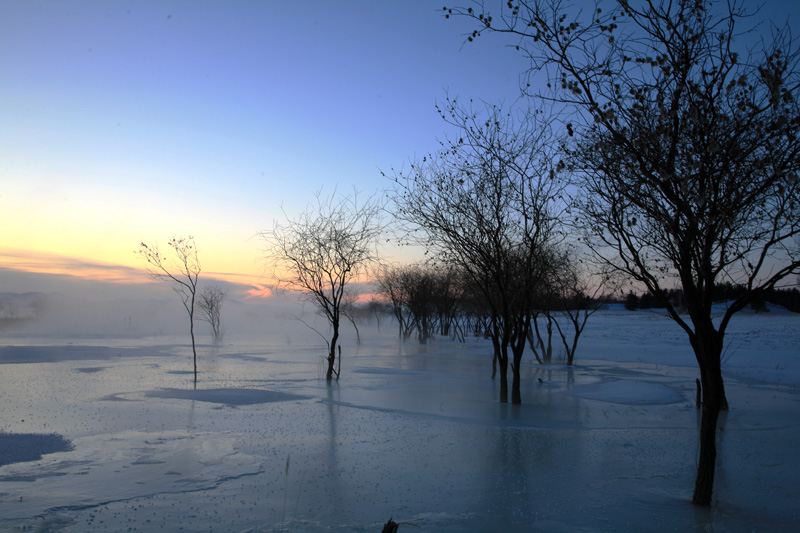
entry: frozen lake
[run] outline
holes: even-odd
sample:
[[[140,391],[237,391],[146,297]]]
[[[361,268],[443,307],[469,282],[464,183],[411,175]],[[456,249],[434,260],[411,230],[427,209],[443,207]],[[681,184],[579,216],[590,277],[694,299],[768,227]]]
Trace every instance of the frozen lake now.
[[[784,314],[747,315],[733,320],[723,369],[731,410],[721,418],[714,506],[708,510],[690,505],[698,447],[699,412],[694,407],[696,366],[682,331],[658,314],[606,311],[591,318],[573,368],[556,365],[540,366],[527,354],[523,369],[523,406],[499,405],[497,383],[490,380],[490,343],[478,338],[462,344],[439,338],[426,346],[398,341],[395,329],[362,326],[362,345],[354,344],[352,331],[346,328],[341,380],[328,385],[323,378],[323,346],[313,332],[227,338],[219,348],[201,344],[198,353],[200,375],[196,392],[192,385],[191,352],[184,337],[89,339],[0,337],[0,530],[31,528],[40,531],[378,531],[389,518],[419,526],[401,525],[399,531],[789,531],[800,517],[800,378],[800,316]]]

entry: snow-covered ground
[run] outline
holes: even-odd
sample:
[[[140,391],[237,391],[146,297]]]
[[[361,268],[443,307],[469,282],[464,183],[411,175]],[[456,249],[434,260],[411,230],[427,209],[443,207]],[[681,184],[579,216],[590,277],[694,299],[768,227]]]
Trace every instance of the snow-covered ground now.
[[[0,530],[73,531],[378,531],[391,516],[406,531],[793,531],[800,516],[800,316],[776,312],[738,316],[730,327],[723,367],[731,410],[721,418],[714,507],[707,509],[690,505],[698,446],[699,414],[694,405],[697,368],[683,332],[660,313],[612,309],[593,315],[581,341],[575,366],[538,366],[529,356],[523,366],[523,406],[498,404],[498,384],[490,379],[490,345],[480,338],[461,343],[439,338],[426,346],[399,342],[393,328],[361,325],[362,345],[354,344],[352,330],[345,331],[341,380],[330,385],[323,380],[323,346],[315,333],[294,326],[270,335],[229,335],[221,347],[200,345],[198,389],[192,386],[190,350],[184,337],[86,339],[0,336],[0,470]]]

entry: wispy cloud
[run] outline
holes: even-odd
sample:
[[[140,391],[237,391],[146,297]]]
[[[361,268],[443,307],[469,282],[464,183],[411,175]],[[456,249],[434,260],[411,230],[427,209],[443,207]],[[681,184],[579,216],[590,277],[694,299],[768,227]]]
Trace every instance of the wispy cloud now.
[[[82,280],[129,285],[156,283],[146,270],[128,266],[87,260],[42,252],[16,249],[0,249],[0,268],[35,274],[50,274],[75,278]],[[200,274],[204,284],[218,282],[229,286],[230,294],[246,298],[268,298],[276,292],[273,286],[249,275],[238,273],[208,271]]]
[[[135,284],[148,283],[152,281],[149,275],[143,270],[117,264],[112,264],[92,261],[41,252],[13,249],[0,249],[0,267],[26,272],[65,275],[88,280],[116,283]]]
[[[264,283],[263,278],[241,273],[209,271],[202,274],[207,278],[222,281],[234,287],[235,293],[247,299],[254,298],[268,298],[274,295],[276,291],[275,286],[269,283]]]

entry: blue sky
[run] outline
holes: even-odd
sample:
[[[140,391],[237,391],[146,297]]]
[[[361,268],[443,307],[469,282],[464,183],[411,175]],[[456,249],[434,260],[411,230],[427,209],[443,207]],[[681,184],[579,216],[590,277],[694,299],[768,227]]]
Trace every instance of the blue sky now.
[[[511,104],[519,95],[519,75],[527,64],[500,36],[484,35],[477,44],[464,45],[464,34],[474,27],[467,20],[444,20],[441,3],[421,0],[279,2],[275,1],[1,1],[0,8],[0,267],[91,276],[118,264],[117,281],[143,265],[133,252],[141,240],[165,242],[172,235],[195,235],[206,274],[255,284],[262,273],[261,244],[255,234],[270,228],[283,207],[290,215],[313,201],[313,192],[356,189],[369,193],[387,186],[379,171],[403,166],[409,159],[435,149],[445,129],[433,106],[447,95]],[[788,12],[783,2],[767,1],[765,15]]]

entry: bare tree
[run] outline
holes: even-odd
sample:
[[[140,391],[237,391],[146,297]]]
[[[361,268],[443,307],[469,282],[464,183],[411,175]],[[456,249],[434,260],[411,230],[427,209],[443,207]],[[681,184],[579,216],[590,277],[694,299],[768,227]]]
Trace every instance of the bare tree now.
[[[548,150],[551,133],[541,115],[531,113],[516,117],[494,106],[488,106],[480,113],[461,107],[450,98],[442,114],[444,120],[457,129],[458,139],[445,141],[440,151],[414,164],[410,172],[395,174],[396,192],[394,199],[397,217],[422,233],[422,242],[437,253],[440,262],[460,268],[474,287],[481,291],[483,299],[489,309],[490,333],[500,372],[500,402],[508,402],[507,368],[510,361],[512,369],[512,403],[520,404],[520,366],[536,290],[544,277],[546,251],[556,237],[557,218],[554,207],[562,187],[552,167],[552,155]]]
[[[567,365],[573,365],[580,337],[590,317],[602,307],[603,301],[601,295],[607,283],[601,275],[591,275],[581,270],[582,260],[576,258],[570,246],[559,250],[554,250],[551,257],[552,265],[550,276],[541,292],[539,303],[533,317],[533,330],[529,336],[529,344],[539,363],[552,362],[553,334],[557,334]],[[544,322],[544,328],[540,327],[538,321],[541,317]],[[542,328],[547,334],[546,341],[542,334]]]
[[[573,365],[580,337],[584,330],[589,318],[603,307],[604,302],[601,297],[602,284],[595,285],[593,293],[589,293],[589,284],[575,275],[575,271],[567,273],[568,278],[562,278],[563,285],[559,286],[561,298],[558,311],[559,318],[555,322],[558,333],[565,351],[567,365]]]
[[[357,324],[357,316],[359,312],[358,299],[359,294],[353,292],[349,290],[346,290],[341,303],[341,315],[348,319],[354,329],[358,346],[361,342],[360,331]]]
[[[335,365],[342,313],[342,307],[348,296],[347,289],[350,283],[366,273],[370,265],[377,261],[377,242],[382,232],[380,216],[382,208],[371,198],[363,203],[359,201],[357,193],[344,197],[338,197],[334,194],[326,198],[317,193],[316,204],[294,218],[287,216],[284,223],[275,223],[272,231],[261,234],[267,244],[268,259],[273,265],[276,278],[283,287],[302,291],[305,297],[315,304],[328,321],[332,331],[328,347],[326,380],[331,380],[339,375]]]
[[[388,314],[386,303],[378,299],[373,296],[367,303],[367,309],[369,313],[373,316],[379,333],[381,329],[381,324],[385,314]]]
[[[392,311],[398,324],[398,334],[401,339],[406,340],[409,338],[414,329],[414,323],[409,311],[406,303],[408,298],[403,282],[403,268],[395,266],[382,265],[375,273],[375,280],[380,294],[388,300],[392,308]]]
[[[174,257],[170,258],[161,254],[157,243],[149,244],[142,242],[139,249],[136,253],[145,260],[148,273],[155,279],[170,282],[174,291],[180,296],[183,305],[189,317],[190,333],[192,344],[194,376],[194,383],[197,384],[197,357],[194,330],[195,307],[198,279],[201,270],[194,238],[190,237],[172,237],[167,243],[172,250]]]
[[[715,438],[719,411],[727,405],[721,369],[724,334],[733,315],[800,268],[800,184],[797,176],[800,151],[800,122],[798,53],[787,28],[763,32],[756,39],[741,30],[742,4],[693,0],[619,2],[615,9],[576,13],[557,0],[538,2],[502,2],[494,14],[480,5],[446,12],[474,18],[478,27],[470,40],[489,30],[515,35],[516,47],[532,62],[526,91],[545,75],[554,91],[541,94],[573,109],[575,122],[565,125],[576,141],[569,146],[579,184],[585,193],[578,204],[597,259],[611,269],[623,272],[644,285],[686,333],[698,363],[704,395],[700,436],[700,453],[692,502],[705,505],[711,504],[716,456]],[[731,302],[716,325],[711,316],[715,285],[731,281],[748,289]],[[669,297],[670,286],[680,286],[688,318]]]
[[[201,318],[211,325],[214,342],[218,343],[222,338],[223,333],[221,327],[221,316],[222,304],[227,295],[225,290],[217,286],[206,286],[200,292],[198,296],[197,304],[201,312]]]

